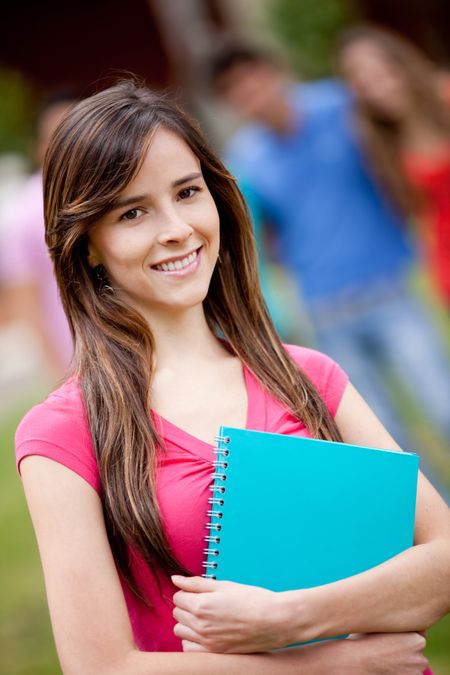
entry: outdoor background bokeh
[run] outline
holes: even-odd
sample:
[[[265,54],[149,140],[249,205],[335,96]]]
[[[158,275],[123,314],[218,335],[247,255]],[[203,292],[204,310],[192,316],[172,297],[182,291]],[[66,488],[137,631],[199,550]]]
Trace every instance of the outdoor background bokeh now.
[[[345,27],[369,18],[404,32],[433,58],[445,74],[450,64],[450,13],[444,0],[382,2],[374,0],[253,0],[243,3],[238,0],[135,0],[128,2],[98,0],[60,5],[54,0],[45,0],[37,5],[29,0],[18,5],[9,2],[3,9],[2,43],[0,47],[0,474],[0,536],[2,555],[0,559],[0,675],[52,675],[60,672],[53,643],[38,553],[19,478],[15,470],[13,437],[17,423],[26,410],[53,387],[58,376],[48,366],[44,346],[26,316],[20,317],[11,305],[9,289],[1,281],[2,261],[15,234],[7,227],[23,206],[17,198],[29,174],[36,169],[35,133],[37,115],[46,97],[62,90],[82,97],[127,73],[134,72],[153,87],[169,89],[198,118],[211,141],[220,151],[236,124],[235,118],[213,98],[208,81],[208,56],[218,41],[230,34],[238,34],[280,51],[301,79],[328,77],[333,74],[336,35]],[[271,258],[263,275],[276,319],[289,341],[313,342],[302,301],[286,273]],[[450,491],[450,450],[413,403],[411,398],[393,378],[392,389],[410,430],[429,457],[442,484]],[[450,356],[450,323],[448,314],[432,290],[426,273],[417,267],[411,279],[412,290],[428,304],[433,322],[444,337]],[[436,675],[450,675],[450,617],[445,618],[430,631],[427,652]]]

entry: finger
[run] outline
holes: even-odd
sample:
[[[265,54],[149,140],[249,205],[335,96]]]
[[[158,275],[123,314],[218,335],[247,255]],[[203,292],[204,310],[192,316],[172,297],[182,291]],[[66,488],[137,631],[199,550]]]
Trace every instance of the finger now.
[[[183,591],[177,591],[173,596],[173,602],[175,606],[188,612],[193,613],[195,599],[196,595],[192,593],[190,593]]]
[[[193,614],[178,607],[175,607],[172,613],[174,618],[177,622],[188,626],[195,629],[194,624],[195,618]]]
[[[182,590],[193,593],[205,592],[217,590],[217,581],[210,579],[205,579],[198,576],[190,577],[186,577],[179,575],[173,575],[171,578],[174,585],[175,585]]]
[[[199,643],[201,642],[201,636],[197,633],[191,628],[182,624],[178,623],[174,625],[173,631],[175,636],[183,640],[187,640],[192,642]]]
[[[182,640],[183,651],[190,651],[205,652],[209,651],[206,648],[199,644],[188,640]]]

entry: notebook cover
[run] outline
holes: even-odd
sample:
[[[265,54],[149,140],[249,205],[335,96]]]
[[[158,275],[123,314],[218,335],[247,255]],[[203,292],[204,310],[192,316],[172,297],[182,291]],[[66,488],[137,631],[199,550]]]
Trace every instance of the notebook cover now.
[[[223,494],[216,489],[212,494],[213,499],[223,499],[223,504],[212,503],[209,535],[218,536],[219,542],[210,541],[207,556],[206,575],[213,575],[218,579],[259,586],[278,591],[306,588],[329,583],[364,571],[391,558],[413,544],[416,492],[419,457],[415,454],[375,449],[334,442],[225,427],[221,427],[219,438],[228,438],[230,443],[219,442],[214,486],[226,489]],[[230,453],[226,458],[220,451],[225,449]]]

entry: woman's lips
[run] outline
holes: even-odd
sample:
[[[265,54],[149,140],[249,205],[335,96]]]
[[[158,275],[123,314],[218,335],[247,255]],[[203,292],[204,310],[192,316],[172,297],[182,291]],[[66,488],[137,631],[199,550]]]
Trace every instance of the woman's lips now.
[[[202,247],[199,248],[183,257],[179,256],[172,259],[166,262],[157,264],[152,266],[152,269],[158,272],[166,275],[183,276],[196,270],[200,261]]]

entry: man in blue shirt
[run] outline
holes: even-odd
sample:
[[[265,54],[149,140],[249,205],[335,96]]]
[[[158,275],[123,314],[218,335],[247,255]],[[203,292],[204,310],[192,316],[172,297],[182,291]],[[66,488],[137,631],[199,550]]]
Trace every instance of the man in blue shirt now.
[[[297,285],[310,319],[318,346],[341,363],[354,383],[399,443],[407,449],[412,444],[392,404],[386,373],[393,372],[417,399],[426,414],[450,440],[450,368],[442,345],[422,309],[407,287],[407,277],[415,256],[406,226],[379,189],[367,166],[357,138],[352,115],[352,102],[346,89],[337,81],[327,80],[299,85],[291,81],[281,66],[266,55],[247,47],[237,46],[226,50],[217,57],[212,67],[215,90],[247,123],[233,137],[226,148],[225,159],[240,181],[250,188],[265,221],[275,234],[280,262],[288,268]]]

